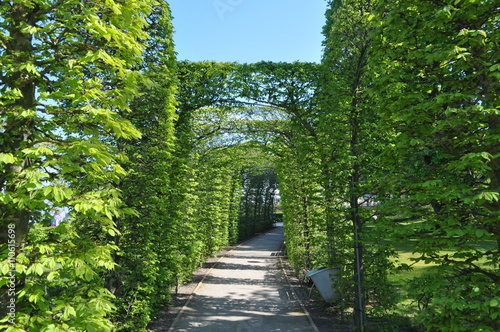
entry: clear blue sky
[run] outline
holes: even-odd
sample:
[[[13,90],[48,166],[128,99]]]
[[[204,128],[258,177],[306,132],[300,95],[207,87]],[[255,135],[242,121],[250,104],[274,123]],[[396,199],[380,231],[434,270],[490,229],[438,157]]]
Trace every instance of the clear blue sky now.
[[[262,61],[291,62],[295,61],[320,62],[322,51],[322,28],[325,22],[326,0],[168,0],[173,16],[173,21],[175,33],[174,37],[179,60],[188,60],[197,61],[208,60],[246,63]]]

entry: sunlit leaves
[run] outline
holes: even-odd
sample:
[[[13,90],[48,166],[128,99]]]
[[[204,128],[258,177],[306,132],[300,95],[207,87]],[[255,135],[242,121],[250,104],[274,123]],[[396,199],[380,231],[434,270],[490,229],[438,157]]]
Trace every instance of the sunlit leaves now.
[[[489,330],[494,324],[483,306],[468,306],[495,289],[492,285],[498,282],[498,269],[492,268],[498,260],[498,247],[493,244],[491,252],[478,250],[475,242],[499,239],[498,219],[499,195],[498,131],[500,123],[497,110],[498,82],[494,65],[498,60],[498,7],[494,1],[450,1],[438,2],[414,0],[410,1],[379,2],[379,28],[374,34],[374,53],[370,60],[378,76],[372,92],[383,94],[380,100],[382,116],[388,124],[391,120],[397,134],[391,156],[380,160],[388,166],[384,184],[395,184],[392,199],[395,209],[392,213],[410,215],[414,220],[407,223],[391,223],[405,239],[415,241],[415,251],[423,254],[418,260],[435,263],[442,275],[457,275],[456,283],[441,281],[443,286],[458,291],[440,292],[436,279],[429,278],[435,285],[427,291],[423,285],[416,284],[431,300],[417,318],[430,329],[437,327],[447,330],[461,330],[465,321],[475,328]],[[485,286],[472,295],[466,285],[478,282]],[[453,309],[457,314],[446,314]]]
[[[13,154],[11,153],[0,153],[0,163],[7,164],[11,164],[15,163],[16,160]]]
[[[0,129],[0,164],[4,166],[0,172],[2,224],[16,223],[17,249],[24,247],[25,253],[17,252],[16,268],[20,287],[17,326],[26,330],[70,330],[106,331],[112,329],[109,314],[114,309],[110,302],[111,294],[103,289],[106,272],[116,266],[111,254],[118,248],[108,244],[108,237],[119,235],[113,220],[129,212],[123,208],[121,195],[116,186],[126,173],[121,165],[127,158],[118,148],[119,140],[140,138],[140,132],[122,115],[130,110],[130,102],[139,95],[138,86],[148,82],[138,70],[149,37],[146,20],[156,2],[145,0],[136,0],[124,2],[110,0],[88,1],[44,1],[1,2],[2,19],[0,23],[0,60],[2,74],[0,78]],[[70,224],[64,223],[46,230],[40,223],[51,209],[65,209]],[[32,226],[28,242],[26,237],[29,222]]]

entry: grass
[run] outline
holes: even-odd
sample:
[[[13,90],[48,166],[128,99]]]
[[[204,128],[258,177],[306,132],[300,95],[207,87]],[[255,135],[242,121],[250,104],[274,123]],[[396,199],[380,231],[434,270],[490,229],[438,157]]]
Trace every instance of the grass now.
[[[404,270],[397,274],[391,276],[392,280],[389,280],[396,282],[401,279],[406,280],[416,277],[418,277],[433,270],[438,265],[431,263],[427,264],[423,261],[416,262],[411,259],[419,258],[419,254],[413,252],[416,240],[412,240],[394,244],[398,255],[397,262],[407,264],[411,266],[411,270]],[[496,247],[496,241],[481,241],[474,244],[479,249],[485,252]],[[456,252],[449,250],[444,250],[440,251],[440,255],[451,255]],[[479,261],[478,265],[481,265],[482,261]]]
[[[394,245],[399,257],[393,259],[396,264],[407,264],[412,267],[409,269],[403,269],[388,276],[388,281],[396,287],[395,293],[399,293],[399,301],[397,305],[397,309],[394,311],[395,317],[405,317],[411,319],[419,310],[418,303],[414,300],[408,297],[409,288],[411,284],[410,280],[435,273],[439,271],[438,265],[434,263],[429,263],[427,264],[423,261],[415,262],[413,259],[420,257],[420,253],[412,253],[416,245],[416,240],[397,243]],[[474,245],[479,249],[485,252],[496,247],[496,241],[480,241]],[[443,250],[439,252],[442,256],[446,254],[452,255],[455,251],[447,250]],[[477,265],[482,265],[480,260]]]
[[[396,266],[406,264],[411,268],[405,269],[403,268],[388,275],[388,281],[394,287],[393,291],[394,297],[397,303],[395,309],[390,311],[383,319],[388,321],[381,325],[381,329],[376,328],[372,331],[418,331],[423,327],[417,325],[415,318],[425,304],[426,298],[419,298],[420,302],[412,298],[421,293],[418,284],[425,285],[428,280],[432,280],[432,275],[441,274],[442,269],[437,263],[421,261],[414,261],[422,255],[420,252],[414,253],[414,249],[416,248],[420,239],[414,239],[389,243],[389,238],[383,239],[377,238],[378,243],[382,241],[392,245],[399,257],[392,258]],[[497,243],[493,240],[476,241],[473,245],[481,252],[485,252],[497,249]],[[451,248],[447,248],[438,252],[439,256],[448,254],[451,259],[457,252]],[[368,234],[377,225],[367,224],[365,229]],[[480,266],[487,267],[485,258],[475,263]],[[414,224],[419,221],[412,220],[407,223]],[[431,279],[424,278],[428,275]],[[388,328],[383,328],[385,324]],[[409,294],[413,294],[410,298]]]
[[[431,273],[437,270],[437,264],[431,263],[426,263],[422,261],[415,262],[414,259],[420,256],[418,253],[413,253],[415,245],[415,241],[406,241],[395,245],[398,257],[393,259],[393,262],[400,264],[408,264],[411,269],[398,271],[398,272],[389,276],[389,281],[394,284],[398,285],[402,285],[405,281]],[[475,244],[480,250],[485,252],[492,249],[496,246],[496,242],[492,241],[482,241]],[[438,253],[441,255],[452,255],[456,252],[449,250],[443,250]],[[481,259],[477,264],[480,266],[486,261]]]

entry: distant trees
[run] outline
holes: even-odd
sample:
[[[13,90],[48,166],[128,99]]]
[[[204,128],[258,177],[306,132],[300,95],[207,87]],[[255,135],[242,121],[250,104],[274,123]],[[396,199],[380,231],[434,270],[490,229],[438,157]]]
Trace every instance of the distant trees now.
[[[240,97],[240,92],[245,86],[239,76],[241,65],[230,63],[200,62],[182,62],[179,69],[180,79],[180,110],[186,113],[186,121],[184,129],[190,128],[191,136],[187,136],[188,143],[184,152],[190,162],[193,181],[191,188],[195,203],[191,205],[197,227],[203,225],[206,229],[199,229],[200,238],[206,238],[204,242],[206,246],[203,256],[208,257],[225,245],[249,237],[270,227],[274,201],[272,197],[276,187],[275,175],[270,169],[262,170],[261,162],[268,164],[256,147],[263,142],[256,142],[268,132],[267,122],[248,118],[255,111]]]
[[[243,194],[241,198],[240,216],[238,220],[239,226],[239,234],[240,238],[244,239],[267,230],[272,227],[274,221],[273,217],[276,200],[278,183],[275,171],[273,167],[265,168],[259,168],[257,166],[242,168],[242,175],[243,179],[242,184]],[[266,165],[265,161],[260,165]]]
[[[266,144],[265,149],[275,156],[275,162],[279,185],[280,195],[282,199],[283,215],[287,240],[287,251],[293,266],[298,270],[302,268],[310,268],[317,262],[318,258],[314,253],[323,251],[324,242],[314,240],[321,232],[320,221],[322,217],[319,205],[321,190],[318,183],[319,179],[317,169],[315,118],[317,113],[317,101],[314,97],[317,91],[317,80],[320,73],[319,65],[312,63],[282,63],[261,62],[253,64],[246,64],[240,67],[239,77],[242,87],[241,96],[246,98],[248,102],[256,107],[264,107],[275,110],[274,118],[267,121],[275,127],[267,129],[267,133],[271,135],[270,143]]]

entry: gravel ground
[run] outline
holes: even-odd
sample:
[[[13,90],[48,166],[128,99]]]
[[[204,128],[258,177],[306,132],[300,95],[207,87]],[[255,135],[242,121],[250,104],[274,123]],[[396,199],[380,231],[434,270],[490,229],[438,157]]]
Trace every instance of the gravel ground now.
[[[351,332],[353,327],[348,322],[344,322],[335,315],[321,297],[315,288],[311,291],[312,284],[309,279],[302,283],[302,277],[297,277],[285,256],[282,260],[282,266],[284,269],[288,280],[294,292],[301,301],[320,332]]]
[[[299,277],[295,275],[288,262],[286,257],[281,257],[281,266],[287,276],[288,282],[297,297],[299,298],[320,332],[345,332],[352,331],[352,325],[338,319],[334,313],[330,311],[328,307],[314,289],[309,297],[311,284],[302,283]],[[182,308],[203,278],[214,264],[229,251],[234,248],[229,246],[226,250],[219,252],[216,257],[211,258],[200,268],[194,273],[192,281],[180,287],[177,294],[173,294],[171,304],[161,310],[156,319],[149,324],[148,328],[155,332],[167,332]]]

